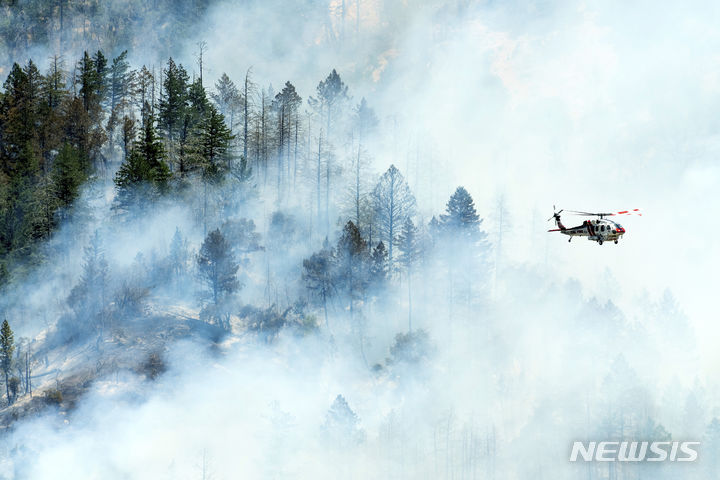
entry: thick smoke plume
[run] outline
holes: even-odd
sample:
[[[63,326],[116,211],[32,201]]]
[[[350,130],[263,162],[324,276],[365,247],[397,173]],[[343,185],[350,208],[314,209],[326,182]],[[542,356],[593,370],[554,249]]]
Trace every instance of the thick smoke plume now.
[[[114,175],[123,160],[119,147],[112,150],[105,168],[83,186],[76,211],[43,246],[44,261],[4,289],[0,305],[32,370],[33,398],[26,395],[0,413],[0,479],[79,478],[558,478],[714,478],[720,456],[714,273],[720,267],[711,212],[717,207],[718,155],[716,108],[719,100],[717,5],[700,1],[660,9],[651,4],[547,2],[375,1],[288,2],[274,1],[180,5],[167,19],[157,12],[132,25],[127,37],[107,47],[114,56],[127,47],[131,64],[166,68],[169,54],[198,79],[202,49],[203,84],[220,109],[218,82],[224,72],[240,89],[249,74],[254,109],[292,82],[302,100],[288,147],[265,164],[249,158],[252,174],[229,176],[217,185],[193,176],[180,195],[161,197],[119,213]],[[571,444],[578,440],[700,440],[700,459],[692,464],[570,463]],[[645,215],[622,222],[628,231],[617,246],[546,234],[553,207],[597,211],[641,207]],[[3,65],[33,57],[45,69],[52,54],[74,61],[83,50],[104,47],[103,33],[94,30],[115,16],[115,6],[103,3],[99,13],[65,21],[92,26],[72,43],[55,28],[43,42],[13,43],[0,58]],[[223,232],[239,268],[226,317],[217,313],[198,261],[209,232]],[[458,185],[473,198],[481,221],[477,232],[449,234],[440,225]],[[348,88],[345,112],[325,124],[317,87],[334,69]],[[393,235],[378,204],[396,170],[404,197]],[[88,335],[73,298],[96,298],[107,322]],[[374,270],[378,242],[396,242],[386,269]],[[243,150],[241,113],[232,124],[235,167]],[[375,113],[366,134],[356,125],[362,98]],[[93,260],[108,272],[79,289]],[[322,262],[332,255],[343,277],[323,277]],[[408,245],[408,230],[417,235],[417,257]]]

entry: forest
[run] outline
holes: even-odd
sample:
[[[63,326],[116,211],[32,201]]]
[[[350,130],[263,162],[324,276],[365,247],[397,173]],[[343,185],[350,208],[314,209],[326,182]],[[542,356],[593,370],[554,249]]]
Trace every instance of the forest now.
[[[387,53],[393,28],[420,13],[384,2],[309,2],[302,21],[317,28],[310,48],[335,50],[339,62],[322,66],[321,76],[268,80],[267,68],[243,62],[240,56],[217,61],[226,47],[202,40],[172,44],[229,11],[284,21],[253,3],[175,2],[27,1],[1,3],[0,63],[4,77],[0,101],[0,478],[489,478],[714,478],[720,453],[720,418],[716,381],[707,375],[695,323],[671,288],[641,291],[627,301],[609,267],[597,272],[600,287],[593,289],[581,273],[565,274],[546,240],[543,261],[519,260],[519,235],[537,250],[537,233],[546,227],[512,213],[512,197],[533,183],[527,178],[493,198],[475,178],[497,181],[498,159],[460,158],[465,150],[428,146],[437,138],[419,128],[424,119],[392,108],[417,103],[415,92],[391,104],[392,93],[411,91],[398,70],[388,69],[394,81],[377,80],[378,73],[341,61],[370,37]],[[700,461],[688,466],[676,464],[569,463],[570,446],[573,441],[700,441]],[[456,2],[432,2],[433,41],[443,44],[447,26],[486,7]],[[461,124],[475,121],[463,104],[456,122],[434,133],[448,142],[468,141]],[[299,72],[287,55],[277,55],[272,67]],[[445,99],[433,103],[441,116]]]

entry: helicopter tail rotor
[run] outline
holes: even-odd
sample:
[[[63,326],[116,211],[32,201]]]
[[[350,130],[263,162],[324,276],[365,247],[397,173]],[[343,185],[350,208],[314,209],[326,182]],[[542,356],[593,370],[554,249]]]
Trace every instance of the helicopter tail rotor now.
[[[555,205],[553,205],[553,214],[549,219],[548,217],[547,221],[554,219],[555,221],[556,226],[558,226],[560,230],[565,230],[565,228],[560,219],[560,214],[565,210],[563,209],[556,211]]]

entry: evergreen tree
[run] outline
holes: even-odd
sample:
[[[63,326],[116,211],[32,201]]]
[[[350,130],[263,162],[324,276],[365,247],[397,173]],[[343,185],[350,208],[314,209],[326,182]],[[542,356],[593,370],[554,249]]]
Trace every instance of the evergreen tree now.
[[[2,141],[0,141],[0,166],[3,172],[13,178],[20,179],[28,179],[38,171],[39,163],[34,133],[37,120],[38,85],[33,84],[39,80],[33,78],[37,70],[31,61],[26,69],[22,69],[18,64],[14,64],[4,84],[5,94],[1,97],[0,110],[0,119],[2,123]]]
[[[382,285],[385,280],[387,279],[389,266],[388,263],[388,254],[383,242],[381,240],[373,249],[371,255],[371,262],[370,273],[372,282],[377,285]]]
[[[62,67],[62,61],[58,56],[54,56],[48,73],[40,78],[40,87],[38,107],[38,124],[36,128],[37,139],[42,160],[43,174],[48,172],[55,152],[60,149],[63,143],[63,129],[57,127],[65,122],[64,106],[69,95],[65,88],[65,81],[66,73]]]
[[[485,261],[487,250],[486,233],[480,229],[482,221],[476,211],[473,199],[464,187],[458,187],[448,201],[445,214],[441,214],[438,224],[430,227],[437,230],[436,248],[448,267],[448,284],[450,291],[450,305],[452,306],[456,297],[464,300],[468,306],[474,295],[474,291],[487,277],[487,267]],[[462,268],[455,268],[462,261]]]
[[[108,105],[110,109],[111,115],[119,108],[124,108],[128,96],[130,92],[132,77],[129,63],[127,60],[128,51],[124,50],[121,54],[114,58],[111,65],[109,75],[109,92]]]
[[[163,145],[156,136],[154,126],[154,120],[152,116],[148,116],[144,123],[140,138],[134,143],[130,155],[122,164],[115,177],[115,182],[117,190],[117,202],[119,207],[126,210],[134,206],[140,205],[143,201],[152,199],[158,194],[163,194],[167,189],[170,172],[165,160],[165,151]]]
[[[97,51],[92,57],[86,50],[82,58],[78,63],[77,67],[78,75],[75,82],[80,86],[79,94],[83,104],[83,108],[90,118],[94,126],[98,125],[102,114],[102,107],[108,88],[108,75],[107,60],[101,51]]]
[[[216,110],[215,106],[210,105],[207,109],[207,115],[199,127],[198,150],[203,179],[207,182],[214,183],[219,183],[224,179],[225,175],[230,169],[230,147],[231,141],[234,137],[231,133],[230,129],[226,126],[223,115]]]
[[[368,104],[365,98],[363,97],[355,110],[355,117],[354,122],[358,137],[358,144],[361,146],[367,134],[373,131],[378,126],[378,119],[373,109]]]
[[[325,120],[325,130],[326,136],[330,137],[331,128],[331,124],[336,121],[341,110],[349,99],[348,94],[348,88],[344,83],[334,68],[326,79],[319,83],[316,89],[317,97],[310,97],[309,102],[312,108],[316,111],[320,118]]]
[[[272,108],[277,116],[277,124],[276,128],[277,136],[277,181],[278,195],[281,195],[280,189],[283,177],[290,177],[290,161],[293,139],[297,142],[297,137],[293,134],[297,129],[297,125],[299,121],[298,114],[298,109],[302,102],[302,98],[298,94],[293,84],[288,81],[280,92],[275,97],[272,104]]]
[[[398,239],[398,249],[400,250],[399,263],[406,272],[408,291],[408,331],[412,332],[412,279],[414,267],[420,256],[420,244],[418,236],[418,230],[409,216],[403,225],[402,230]]]
[[[111,133],[123,117],[126,110],[129,104],[134,74],[130,69],[130,65],[127,59],[128,51],[124,50],[121,54],[114,58],[109,70],[108,89],[109,90],[107,106],[109,110],[108,129]]]
[[[433,348],[428,334],[424,329],[419,329],[414,332],[400,333],[395,336],[395,340],[393,344],[390,348],[391,357],[388,362],[391,365],[395,365],[408,364],[414,366],[426,360],[433,353]]]
[[[336,398],[326,414],[323,429],[328,437],[328,441],[338,448],[345,448],[349,446],[358,444],[363,442],[365,437],[364,432],[360,427],[359,420],[355,412],[351,409],[346,400],[340,393]]]
[[[11,277],[6,265],[5,262],[0,261],[0,292],[2,292],[6,286],[10,283]]]
[[[84,250],[83,272],[78,284],[73,287],[68,298],[68,303],[75,313],[80,329],[76,334],[83,335],[94,329],[98,334],[98,341],[102,335],[105,325],[105,312],[107,307],[108,267],[99,233],[97,230]]]
[[[201,247],[197,260],[200,277],[207,290],[207,295],[217,307],[225,297],[234,293],[241,287],[237,279],[237,273],[239,266],[234,257],[230,246],[220,230],[216,229],[208,234]]]
[[[8,403],[12,403],[12,398],[10,392],[10,373],[13,362],[13,356],[15,349],[14,335],[6,318],[0,329],[0,367],[3,372],[6,388],[6,392]]]
[[[440,216],[440,222],[444,230],[454,235],[459,235],[468,240],[476,242],[482,240],[486,237],[480,230],[480,226],[482,221],[477,214],[473,199],[464,187],[459,186],[449,199],[446,209],[446,213]]]
[[[47,238],[57,225],[55,214],[56,210],[59,206],[59,202],[57,198],[53,183],[49,177],[43,177],[32,191],[25,206],[26,217],[23,235],[27,244]]]
[[[122,140],[123,156],[123,160],[126,160],[131,150],[132,145],[135,140],[137,132],[136,125],[136,121],[131,117],[126,115],[123,119],[122,128]],[[145,119],[148,117],[144,116],[142,117]]]
[[[373,200],[376,216],[377,230],[381,239],[388,247],[389,260],[391,268],[393,261],[393,246],[397,244],[401,229],[406,220],[414,215],[416,202],[414,197],[401,172],[392,164],[387,171],[381,177],[373,192]]]
[[[232,239],[228,242],[231,246],[233,253],[242,256],[264,249],[260,244],[261,236],[256,230],[256,226],[253,219],[241,218],[226,220],[221,226],[220,231],[226,239]]]
[[[206,125],[208,110],[211,106],[207,98],[204,87],[197,80],[188,86],[187,95],[187,106],[184,111],[177,155],[178,169],[183,179],[190,170],[200,168],[205,176],[206,170],[206,159],[204,155],[202,143],[203,138],[201,131]],[[209,177],[203,177],[206,181]]]
[[[56,158],[53,167],[53,177],[55,194],[61,206],[68,208],[76,198],[78,194],[80,187],[86,178],[86,174],[82,167],[81,155],[77,150],[70,145],[65,143]]]
[[[168,140],[172,143],[181,137],[183,127],[183,123],[186,113],[188,98],[188,87],[189,77],[182,65],[176,64],[172,58],[169,58],[166,69],[162,71],[164,75],[163,86],[163,92],[158,107],[159,110],[158,119],[161,131]]]
[[[368,285],[369,275],[369,258],[366,241],[362,238],[359,230],[352,221],[347,221],[335,250],[334,263],[334,281],[338,289],[346,294],[348,298],[351,318],[353,318],[355,302],[361,299]]]
[[[303,260],[303,268],[302,279],[307,289],[315,296],[321,300],[324,313],[326,327],[329,326],[328,321],[327,302],[334,291],[335,287],[332,273],[333,259],[332,252],[326,240],[323,249],[316,253],[312,254],[310,258]]]
[[[169,258],[172,274],[176,282],[185,274],[187,267],[188,252],[187,249],[187,242],[183,237],[179,227],[176,227],[176,230],[171,241],[170,247]]]
[[[208,109],[211,105],[209,101],[204,87],[198,78],[193,82],[189,84],[187,91],[187,97],[188,107],[185,114],[189,117],[190,128],[192,128],[203,120],[208,112]]]
[[[211,94],[212,99],[219,111],[225,118],[229,120],[229,127],[232,133],[235,123],[236,117],[242,105],[242,100],[241,95],[237,87],[227,74],[223,73],[215,85],[215,93]]]

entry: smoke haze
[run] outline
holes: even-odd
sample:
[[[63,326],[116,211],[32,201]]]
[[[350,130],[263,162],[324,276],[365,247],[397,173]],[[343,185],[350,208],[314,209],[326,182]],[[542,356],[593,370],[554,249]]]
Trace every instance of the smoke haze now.
[[[329,306],[329,325],[325,327],[322,308],[310,307],[317,329],[285,328],[269,341],[243,328],[247,319],[237,314],[226,337],[201,322],[196,279],[162,283],[151,272],[168,254],[177,228],[192,253],[198,251],[207,233],[229,220],[252,219],[264,248],[240,253],[240,304],[285,310],[307,295],[302,285],[303,261],[322,248],[324,238],[336,245],[347,216],[347,179],[333,186],[330,217],[323,222],[315,208],[311,154],[297,194],[278,200],[272,181],[264,185],[257,169],[250,192],[233,184],[217,188],[212,198],[227,202],[204,223],[197,218],[203,192],[198,186],[187,202],[160,202],[127,219],[119,219],[112,208],[115,191],[109,172],[83,188],[84,214],[64,223],[44,247],[47,260],[7,290],[0,305],[19,337],[34,339],[37,392],[77,382],[86,388],[71,408],[54,405],[14,422],[0,434],[0,478],[428,478],[625,478],[714,478],[720,443],[708,427],[720,413],[714,274],[720,266],[713,212],[718,211],[718,107],[720,100],[718,5],[701,1],[660,7],[655,3],[539,1],[535,2],[409,1],[289,2],[285,1],[212,3],[172,47],[159,53],[138,43],[130,52],[131,63],[164,65],[168,52],[197,76],[198,41],[208,43],[203,65],[207,90],[226,72],[240,87],[249,67],[259,90],[292,81],[303,99],[302,113],[318,82],[335,68],[348,86],[353,105],[365,97],[380,119],[377,131],[362,145],[368,152],[369,191],[392,163],[400,169],[417,199],[417,222],[425,231],[459,184],[471,193],[489,240],[481,262],[473,265],[459,250],[427,263],[411,283],[413,327],[428,333],[420,358],[393,353],[397,334],[408,331],[407,281],[401,275],[359,313],[338,300]],[[129,324],[122,340],[95,352],[94,341],[53,345],[47,338],[62,338],[70,311],[66,300],[82,274],[85,248],[97,231],[115,288],[134,279],[150,289],[146,310]],[[631,465],[572,464],[568,460],[573,440],[664,439],[667,433],[674,440],[703,441],[696,464]],[[628,232],[616,246],[546,234],[552,206],[589,211],[643,210],[643,216],[621,221]],[[340,394],[358,419],[336,436],[329,412]],[[164,371],[154,378],[136,366],[157,353]],[[354,139],[333,146],[339,164],[354,154]],[[29,51],[40,63],[57,51],[39,44]],[[453,275],[478,301],[454,301],[466,293],[452,289]],[[274,212],[288,214],[288,229],[275,234]],[[315,147],[320,130],[309,130]],[[153,30],[155,18],[138,30]]]

